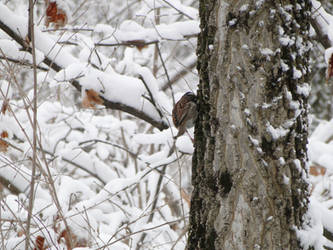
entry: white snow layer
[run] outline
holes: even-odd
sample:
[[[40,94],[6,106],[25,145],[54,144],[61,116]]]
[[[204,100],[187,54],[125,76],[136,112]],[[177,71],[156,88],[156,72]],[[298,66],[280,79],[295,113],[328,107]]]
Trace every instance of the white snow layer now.
[[[134,77],[126,76],[114,72],[104,72],[94,68],[85,63],[80,61],[76,58],[65,48],[59,45],[48,35],[42,32],[39,28],[35,26],[36,48],[40,52],[38,57],[40,61],[46,56],[64,69],[56,74],[54,78],[56,82],[62,82],[77,79],[80,83],[83,89],[93,89],[108,100],[118,103],[122,103],[126,105],[134,108],[146,114],[154,120],[159,121],[162,119],[153,104],[143,97],[147,89],[140,80]],[[16,15],[3,4],[0,3],[0,19],[14,31],[16,31],[24,38],[27,34],[27,19]],[[152,93],[156,103],[159,104],[158,96],[159,98],[158,89],[153,86],[158,86],[156,80],[150,75],[145,72],[144,68],[138,68],[138,74],[142,74],[151,89],[149,91]],[[185,31],[194,30],[198,31],[199,27],[195,21],[176,23],[165,29],[173,29],[173,27],[180,32]],[[11,42],[5,41],[0,41],[9,52],[13,52],[15,56],[19,54],[17,46]],[[127,30],[138,29],[138,25],[132,23],[125,26]],[[168,37],[168,32],[162,29],[161,32]],[[126,31],[125,33],[127,38],[131,37]],[[138,31],[133,32],[136,36]]]

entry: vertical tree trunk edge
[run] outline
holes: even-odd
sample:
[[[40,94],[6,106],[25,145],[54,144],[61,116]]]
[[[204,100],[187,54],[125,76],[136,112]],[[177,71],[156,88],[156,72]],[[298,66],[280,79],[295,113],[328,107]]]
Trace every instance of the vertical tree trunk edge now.
[[[307,97],[298,92],[298,87],[307,84],[309,72],[308,63],[310,46],[309,37],[309,21],[311,6],[311,0],[251,1],[207,1],[201,0],[199,8],[201,33],[198,38],[198,69],[200,80],[198,91],[198,117],[195,130],[195,150],[192,163],[192,183],[194,187],[191,204],[189,234],[187,250],[202,249],[302,249],[294,228],[302,228],[303,216],[307,211],[308,197],[308,188],[306,180],[307,115]]]

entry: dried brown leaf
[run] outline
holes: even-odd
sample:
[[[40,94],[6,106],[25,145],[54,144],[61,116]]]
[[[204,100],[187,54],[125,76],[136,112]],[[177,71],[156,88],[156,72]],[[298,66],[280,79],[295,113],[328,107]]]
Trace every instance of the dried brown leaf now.
[[[8,132],[6,131],[2,131],[0,135],[1,138],[8,138]]]
[[[58,238],[58,243],[60,243],[61,239],[64,238],[66,245],[67,249],[69,250],[73,249],[71,247],[71,245],[68,232],[65,230],[64,229]]]
[[[319,166],[318,166],[312,165],[314,166],[310,166],[309,173],[310,175],[314,176],[325,175],[326,171],[326,168]]]
[[[62,238],[63,240],[64,238],[67,249],[67,250],[71,250],[71,244],[70,240],[72,240],[72,243],[74,248],[79,247],[87,247],[88,245],[87,240],[85,239],[78,239],[78,236],[74,234],[72,231],[70,235],[67,230],[63,230],[59,237],[58,238],[58,243],[60,243]],[[72,239],[69,238],[71,235]]]
[[[45,25],[48,27],[50,23],[54,23],[57,29],[59,27],[64,27],[67,23],[68,20],[67,15],[64,10],[58,7],[56,1],[54,2],[50,2],[47,4],[46,15]]]
[[[37,246],[33,249],[36,250],[46,250],[47,248],[48,247],[44,246],[45,238],[41,236],[37,236],[35,242],[35,246]]]
[[[92,89],[90,89],[85,91],[85,95],[82,101],[82,106],[85,108],[95,108],[95,104],[103,104],[103,101],[97,92]]]
[[[0,139],[0,152],[7,152],[8,148],[8,143],[5,141]]]
[[[1,111],[2,114],[4,115],[8,109],[9,105],[9,99],[5,99],[2,104]]]

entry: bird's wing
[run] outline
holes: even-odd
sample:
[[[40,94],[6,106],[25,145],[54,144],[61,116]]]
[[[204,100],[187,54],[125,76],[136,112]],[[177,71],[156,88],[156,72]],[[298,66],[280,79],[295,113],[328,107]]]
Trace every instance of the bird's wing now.
[[[177,127],[178,127],[185,122],[185,121],[189,115],[188,113],[191,106],[191,103],[187,102],[181,102],[177,104],[179,104],[179,108],[176,110],[178,111],[176,116],[177,122],[176,128]]]

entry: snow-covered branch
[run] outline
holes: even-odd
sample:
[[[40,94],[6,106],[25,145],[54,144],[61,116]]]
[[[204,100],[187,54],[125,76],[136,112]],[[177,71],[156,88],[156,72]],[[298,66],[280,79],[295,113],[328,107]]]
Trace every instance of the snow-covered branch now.
[[[326,12],[322,5],[319,1],[315,0],[312,0],[313,10],[312,18],[311,20],[311,24],[314,29],[316,33],[318,42],[320,42],[323,46],[326,49],[333,46],[333,34],[329,31],[332,30],[333,24],[333,16]]]
[[[145,91],[144,87],[139,79],[132,77],[121,75],[113,71],[108,73],[89,67],[85,64],[81,63],[64,48],[56,44],[48,35],[43,33],[36,27],[36,48],[39,53],[39,64],[43,63],[47,65],[56,72],[58,72],[56,81],[70,82],[78,91],[89,89],[95,90],[103,101],[103,105],[107,108],[126,112],[151,124],[161,130],[168,128],[168,126],[164,119],[160,116],[161,112],[158,107],[154,106],[151,102],[144,98]],[[0,12],[2,13],[0,19],[0,27],[7,35],[13,39],[26,51],[31,53],[31,46],[26,42],[27,30],[27,21],[26,19],[16,15],[12,12],[4,5],[0,3]],[[76,75],[78,70],[81,76],[84,70],[84,76],[78,80],[74,79],[79,75]],[[60,75],[63,71],[63,77]],[[129,98],[124,98],[125,95]]]
[[[177,22],[168,25],[164,24],[157,25],[152,28],[145,28],[140,25],[136,22],[127,20],[121,24],[119,28],[115,28],[109,25],[104,24],[100,24],[95,27],[94,32],[97,33],[102,33],[104,37],[110,37],[107,39],[103,39],[103,41],[95,44],[98,46],[114,46],[119,44],[123,45],[127,45],[142,46],[151,44],[157,42],[161,40],[182,41],[186,40],[192,37],[196,37],[200,31],[199,26],[199,22],[193,20],[189,21]]]

